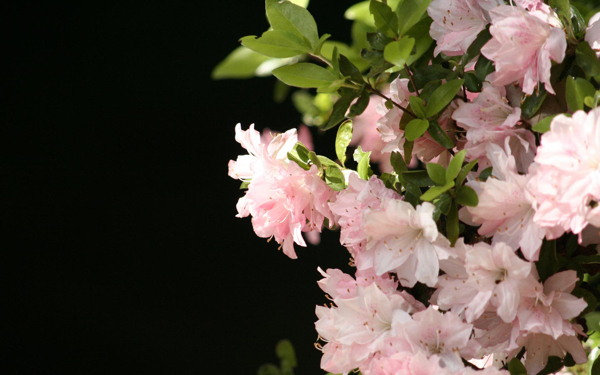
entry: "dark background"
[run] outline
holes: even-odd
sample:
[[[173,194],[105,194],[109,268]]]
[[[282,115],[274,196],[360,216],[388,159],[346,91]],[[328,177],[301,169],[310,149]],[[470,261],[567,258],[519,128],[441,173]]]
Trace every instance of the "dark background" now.
[[[249,219],[235,219],[239,182],[227,177],[227,161],[245,152],[234,140],[235,123],[282,130],[299,125],[302,119],[289,102],[278,105],[271,101],[274,78],[211,82],[210,70],[237,46],[239,37],[261,33],[268,28],[262,0],[207,2],[150,1],[109,3],[101,2],[32,4],[15,0],[0,9],[3,30],[0,81],[0,315],[0,372],[4,374],[122,374],[145,373],[186,374],[199,373],[254,374],[260,364],[277,361],[273,350],[278,339],[289,338],[294,343],[299,359],[297,374],[319,374],[320,353],[312,346],[316,337],[314,307],[326,301],[317,285],[317,267],[345,267],[349,256],[331,232],[318,247],[298,248],[299,260],[291,260],[277,250],[277,244],[255,237]],[[356,1],[312,0],[310,8],[322,32],[332,33],[336,40],[349,40],[350,22],[343,19],[343,11]],[[333,146],[318,138],[316,142],[321,149]]]

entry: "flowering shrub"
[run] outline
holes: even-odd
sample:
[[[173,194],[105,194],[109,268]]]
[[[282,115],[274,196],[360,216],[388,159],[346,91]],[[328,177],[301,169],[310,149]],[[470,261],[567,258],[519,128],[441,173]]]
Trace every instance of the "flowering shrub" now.
[[[306,124],[322,131],[337,129],[334,160],[318,154],[301,142],[295,129],[265,138],[251,124],[248,131],[236,126],[236,139],[249,153],[229,162],[229,176],[241,180],[246,191],[237,204],[238,217],[250,216],[257,236],[275,240],[289,258],[297,258],[296,249],[325,229],[339,230],[341,246],[347,247],[357,271],[353,276],[336,269],[319,270],[324,277],[318,283],[333,303],[316,309],[322,369],[332,373],[359,371],[364,375],[506,373],[549,374],[571,366],[573,372],[600,375],[600,312],[596,301],[600,296],[600,17],[592,2],[561,0],[373,0],[359,2],[347,10],[346,17],[354,21],[352,45],[330,40],[330,34],[320,34],[304,0],[265,0],[270,29],[259,36],[243,36],[240,47],[215,68],[213,78],[236,78],[272,74],[285,85],[300,88],[291,95]],[[263,367],[260,373],[291,373],[295,357],[280,368]]]

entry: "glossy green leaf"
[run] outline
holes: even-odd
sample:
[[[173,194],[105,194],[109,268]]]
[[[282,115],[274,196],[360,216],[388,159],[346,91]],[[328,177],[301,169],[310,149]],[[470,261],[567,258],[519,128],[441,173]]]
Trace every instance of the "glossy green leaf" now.
[[[413,49],[415,43],[415,39],[407,36],[405,36],[398,40],[387,44],[384,50],[384,56],[385,60],[403,69]]]
[[[342,75],[346,77],[350,77],[353,82],[361,84],[364,82],[362,74],[358,68],[346,57],[340,53],[339,58],[339,68]]]
[[[337,156],[343,166],[345,166],[346,156],[346,152],[347,148],[351,141],[353,133],[353,121],[345,121],[339,128],[336,136],[335,145],[336,156]]]
[[[600,354],[594,361],[590,369],[590,374],[593,375],[600,375]]]
[[[583,41],[578,44],[576,51],[576,61],[577,65],[583,69],[585,73],[591,76],[595,76],[600,75],[600,62],[596,56],[595,52],[586,41]]]
[[[339,167],[332,166],[328,165],[325,169],[324,179],[328,186],[329,186],[335,191],[340,191],[346,188],[345,179],[343,173]]]
[[[399,175],[403,174],[401,173],[409,170],[408,169],[408,168],[401,153],[396,151],[393,151],[390,157],[390,162],[395,172]]]
[[[461,64],[463,67],[468,63],[475,57],[480,54],[481,48],[493,37],[490,33],[488,28],[483,29],[485,30],[480,31],[476,38],[469,46],[466,52],[463,56],[461,60]]]
[[[431,2],[431,0],[404,0],[397,9],[396,12],[398,16],[397,23],[401,26],[399,31],[400,35],[404,35],[407,31],[420,21],[421,17],[425,14],[427,8]]]
[[[345,56],[355,65],[362,71],[366,69],[369,65],[369,62],[361,57],[360,50],[351,47],[344,43],[337,41],[327,40],[323,45],[321,49],[321,55],[333,63],[334,60],[333,55],[333,50],[336,46],[339,54],[343,54]]]
[[[466,150],[462,150],[454,156],[450,162],[446,171],[446,181],[454,180],[458,175],[462,167],[462,165],[466,155]]]
[[[522,114],[522,118],[529,119],[535,115],[541,107],[543,103],[546,98],[548,93],[546,90],[544,85],[540,85],[538,91],[527,97],[523,102],[521,106]]]
[[[536,132],[543,133],[544,133],[550,130],[550,125],[552,121],[556,115],[554,115],[546,117],[537,123],[532,126],[532,130]]]
[[[427,130],[429,126],[429,121],[422,119],[414,119],[407,124],[405,130],[405,138],[409,141],[413,141],[417,139],[423,135]]]
[[[341,122],[346,118],[346,114],[352,102],[357,96],[357,92],[349,92],[343,96],[334,104],[332,112],[326,124],[322,128],[322,130],[327,130],[332,128]]]
[[[425,17],[404,34],[415,38],[414,48],[413,49],[414,53],[410,55],[407,61],[407,65],[411,65],[425,54],[429,49],[433,41],[429,33],[432,21],[430,17]]]
[[[339,164],[328,158],[324,156],[320,155],[317,156],[317,157],[320,162],[323,166],[332,166],[338,168],[340,167]]]
[[[319,55],[321,54],[321,50],[326,41],[331,37],[331,34],[323,34],[319,39],[319,40],[316,47],[314,49],[314,55]]]
[[[367,90],[363,90],[361,94],[357,100],[350,108],[350,110],[348,114],[349,117],[353,118],[362,114],[366,109],[367,108],[370,101],[370,95]]]
[[[420,98],[424,100],[425,101],[427,101],[433,92],[442,85],[442,81],[440,80],[436,80],[434,81],[428,82],[420,91]],[[409,88],[412,88],[412,85],[409,85]]]
[[[397,16],[388,5],[375,0],[371,0],[369,6],[369,12],[373,15],[375,24],[376,27],[390,37],[394,37],[398,35],[398,18]]]
[[[436,186],[432,187],[422,195],[421,195],[420,199],[424,201],[431,201],[439,196],[453,187],[454,187],[454,181],[449,181],[448,183],[442,186]]]
[[[403,147],[405,161],[408,165],[411,162],[412,158],[412,151],[414,147],[414,141],[412,141],[406,140]]]
[[[569,107],[571,111],[584,110],[584,99],[587,97],[593,97],[596,91],[593,85],[587,80],[583,78],[574,78],[570,76],[566,78],[566,100]]]
[[[511,375],[527,375],[527,372],[525,367],[521,361],[517,358],[515,357],[509,362],[508,366],[508,370],[510,374]]]
[[[416,96],[409,96],[409,101],[411,109],[419,118],[424,119],[426,118],[426,112],[423,100],[420,98]]]
[[[278,30],[291,32],[301,37],[306,38],[309,42],[307,46],[313,49],[317,46],[319,41],[317,25],[312,15],[304,8],[288,1],[280,2],[277,0],[266,0],[265,2],[268,21],[274,30]]]
[[[410,182],[406,184],[406,190],[404,196],[405,201],[409,202],[414,207],[415,207],[420,203],[420,199],[419,198],[421,194],[421,191],[418,186]]]
[[[428,171],[420,170],[415,171],[410,171],[402,172],[402,177],[407,181],[414,184],[419,187],[428,187],[434,185],[433,179],[432,181],[427,172]]]
[[[295,353],[294,348],[292,344],[289,340],[285,339],[279,341],[276,346],[276,354],[279,359],[282,362],[286,361],[291,367],[297,367],[297,362]]]
[[[492,174],[492,167],[488,167],[481,171],[478,177],[478,180],[485,182]]]
[[[318,170],[320,170],[322,169],[322,165],[317,155],[314,151],[309,151],[308,155],[311,162],[313,164],[317,166]]]
[[[454,148],[454,143],[449,137],[446,132],[442,129],[437,121],[430,121],[430,125],[427,131],[436,142],[445,148],[450,149]]]
[[[494,71],[494,65],[493,61],[490,60],[485,57],[486,56],[480,55],[476,64],[475,69],[475,73],[478,80],[483,82],[487,76],[488,75]]]
[[[334,75],[326,69],[317,65],[309,63],[298,63],[293,65],[283,66],[272,71],[273,75],[286,84],[291,86],[305,88],[315,88],[329,85],[335,81],[336,79]]]
[[[438,80],[444,79],[452,70],[445,68],[438,64],[428,66],[424,67],[415,71],[413,75],[413,79],[416,85],[419,90],[424,87],[427,83],[432,82]]]
[[[290,32],[275,30],[271,30],[262,34],[260,38],[253,36],[247,36],[240,39],[242,45],[256,52],[269,57],[283,58],[296,56],[305,53],[310,52],[302,43],[302,39],[295,34]]]
[[[456,192],[456,202],[461,205],[466,206],[474,207],[478,205],[478,197],[475,191],[469,186],[463,185],[458,188]]]
[[[457,177],[456,178],[456,184],[457,186],[461,186],[465,180],[468,174],[474,167],[477,163],[477,160],[473,160],[466,165],[462,167]]]
[[[454,98],[461,88],[464,80],[460,79],[458,80],[450,81],[436,89],[430,97],[427,103],[427,118],[435,115],[444,109]]]
[[[541,280],[544,281],[549,277],[556,273],[560,268],[557,256],[556,249],[556,240],[544,240],[541,247],[539,259],[535,264],[539,275]]]
[[[442,194],[434,203],[435,206],[437,210],[446,215],[448,214],[451,207],[452,201],[452,197],[448,194]]]
[[[465,73],[464,77],[465,81],[465,86],[469,92],[481,92],[483,83],[479,80],[474,72],[470,71]]]
[[[376,50],[383,51],[386,46],[394,40],[381,32],[382,31],[377,31],[375,32],[369,33],[368,32],[366,37],[368,42],[372,49]]]
[[[430,163],[427,163],[426,168],[428,174],[432,181],[436,184],[441,186],[445,185],[447,180],[446,177],[446,170],[442,165],[435,163]]]
[[[240,190],[247,189],[250,184],[250,181],[243,181],[240,186]]]
[[[373,173],[370,166],[370,158],[371,152],[363,152],[361,147],[359,146],[355,151],[353,155],[354,160],[358,163],[357,170],[359,177],[367,181]]]
[[[446,235],[452,246],[454,245],[459,236],[459,227],[458,208],[456,202],[452,202],[449,212],[446,218]]]
[[[211,74],[211,79],[240,79],[253,77],[256,69],[269,58],[242,46],[240,46],[233,51],[220,63],[215,67]]]

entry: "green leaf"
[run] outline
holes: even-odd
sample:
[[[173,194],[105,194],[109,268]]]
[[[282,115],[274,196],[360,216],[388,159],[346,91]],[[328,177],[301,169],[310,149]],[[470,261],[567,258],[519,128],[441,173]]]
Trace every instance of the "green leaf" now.
[[[527,372],[525,367],[521,361],[517,358],[515,357],[509,362],[508,366],[508,370],[510,374],[511,375],[527,375]]]
[[[434,163],[427,163],[426,167],[428,175],[434,183],[441,186],[445,185],[447,180],[446,177],[446,170],[442,165]]]
[[[221,79],[240,79],[253,77],[256,69],[269,58],[267,57],[241,46],[232,51],[225,59],[214,68],[211,74],[211,78],[216,80]]]
[[[443,79],[452,71],[437,64],[418,69],[413,75],[413,79],[418,90],[424,87],[427,83]]]
[[[354,117],[361,115],[366,109],[367,108],[370,101],[370,97],[369,93],[365,90],[363,90],[357,101],[350,107],[350,112],[349,110],[348,116],[353,118]]]
[[[421,195],[420,199],[424,201],[431,201],[440,195],[447,191],[453,187],[454,187],[454,181],[449,181],[449,182],[442,186],[436,186],[432,187],[422,195]]]
[[[348,8],[344,14],[344,18],[351,20],[358,21],[369,26],[375,26],[374,20],[369,10],[370,5],[370,1],[362,1],[362,2],[355,4]]]
[[[433,41],[429,34],[430,27],[432,22],[431,18],[425,17],[404,34],[415,38],[414,51],[409,57],[407,61],[407,65],[411,65],[425,54],[429,49]]]
[[[358,93],[355,91],[351,91],[343,96],[334,104],[332,112],[326,124],[322,128],[322,130],[327,130],[332,128],[338,124],[346,118],[346,114],[352,102],[356,97]]]
[[[273,75],[286,84],[290,86],[305,88],[314,88],[327,86],[333,83],[336,79],[334,75],[326,69],[317,65],[309,63],[298,63],[293,65],[283,66],[272,71]]]
[[[532,130],[536,132],[543,133],[544,133],[550,130],[550,125],[552,121],[556,115],[554,115],[546,117],[537,123],[532,126]]]
[[[240,186],[240,189],[247,189],[250,184],[250,181],[243,181]]]
[[[280,375],[279,369],[275,365],[268,363],[270,364],[267,364],[261,365],[257,371],[257,375]]]
[[[454,146],[454,144],[445,131],[442,129],[437,121],[430,121],[429,127],[427,131],[435,141],[443,147],[451,150]]]
[[[345,121],[339,128],[336,136],[335,145],[336,156],[337,156],[343,166],[345,166],[346,156],[346,150],[351,141],[353,133],[353,121]]]
[[[459,227],[458,208],[456,202],[453,201],[446,219],[446,235],[448,239],[451,243],[451,246],[455,246],[454,245],[459,236]]]
[[[542,282],[557,272],[560,268],[557,256],[556,249],[556,240],[549,241],[544,239],[540,252],[539,259],[535,264],[539,275]]]
[[[406,126],[405,133],[405,138],[409,141],[413,141],[417,139],[423,135],[427,130],[429,126],[429,121],[422,119],[414,119],[409,122]]]
[[[576,62],[584,71],[587,75],[591,76],[595,76],[600,75],[600,62],[596,56],[595,52],[586,41],[583,41],[578,44],[576,51]]]
[[[362,74],[358,68],[343,55],[339,54],[339,68],[342,75],[346,77],[350,77],[353,82],[361,84],[365,82],[364,81]]]
[[[461,205],[466,206],[474,207],[478,205],[478,197],[475,191],[471,187],[464,185],[466,186],[461,186],[457,189],[456,196],[456,202]]]
[[[420,199],[419,198],[421,194],[421,189],[420,191],[419,187],[412,183],[407,183],[405,187],[406,191],[404,197],[405,200],[415,207],[420,203]]]
[[[476,76],[479,81],[483,82],[487,76],[488,75],[494,71],[494,65],[493,61],[490,60],[485,57],[486,56],[480,55],[476,64],[475,68],[475,72]]]
[[[295,353],[294,348],[292,344],[289,340],[285,339],[279,341],[276,346],[276,354],[278,358],[279,358],[281,362],[286,362],[292,367],[297,367],[297,362]]]
[[[395,171],[399,176],[404,172],[408,171],[408,168],[401,153],[396,151],[393,151],[390,157],[390,162]]]
[[[568,76],[566,80],[566,100],[569,107],[571,111],[584,110],[584,99],[587,97],[593,97],[596,91],[593,85],[587,80],[583,78],[575,78]]]
[[[546,90],[544,85],[540,85],[537,92],[534,92],[534,94],[527,97],[524,101],[521,106],[522,112],[522,118],[529,119],[535,115],[541,107],[543,103],[546,98],[548,93]]]
[[[396,37],[398,34],[398,17],[387,4],[382,3],[375,0],[371,0],[369,6],[369,12],[373,15],[375,24],[376,27],[387,35],[391,37]]]
[[[363,179],[368,180],[373,173],[370,166],[370,157],[371,151],[367,152],[363,152],[361,147],[359,146],[355,151],[353,155],[354,160],[358,163],[357,170],[359,176]]]
[[[301,167],[306,170],[310,169],[309,163],[310,159],[309,154],[310,151],[300,142],[297,142],[294,147],[287,155],[288,159],[294,161]]]
[[[597,357],[592,366],[590,372],[591,375],[600,375],[600,356],[598,357]]]
[[[435,115],[444,109],[454,98],[461,88],[464,80],[460,79],[448,82],[436,89],[430,97],[427,103],[427,118]]]
[[[328,165],[325,170],[325,182],[335,191],[340,191],[346,188],[345,179],[343,173],[339,167]]]
[[[240,39],[240,41],[243,46],[263,55],[271,57],[282,58],[291,57],[310,52],[302,43],[302,39],[296,35],[290,32],[274,30],[270,30],[262,34],[257,40],[256,36],[247,36]]]
[[[317,26],[313,16],[304,8],[288,1],[280,3],[279,0],[265,0],[268,21],[274,30],[288,31],[308,40],[307,47],[314,49],[318,44],[319,40]]]
[[[452,197],[448,194],[442,194],[439,198],[439,199],[434,202],[434,204],[436,208],[439,212],[444,214],[446,215],[448,214],[451,207],[452,201]]]
[[[478,180],[484,182],[492,175],[492,167],[488,167],[481,171],[478,177]]]
[[[384,56],[385,60],[403,69],[407,62],[412,51],[415,43],[415,39],[407,36],[405,36],[398,40],[390,43],[385,46],[384,52]]]
[[[419,118],[424,119],[426,116],[424,103],[422,99],[416,96],[409,96],[409,100],[410,106],[412,110]]]
[[[551,356],[548,358],[548,362],[547,365],[536,375],[547,375],[554,374],[560,370],[563,366],[563,364],[561,358],[555,356]]]
[[[469,92],[481,92],[482,90],[482,86],[483,82],[478,79],[476,75],[476,74],[471,71],[465,73],[464,77],[465,81],[465,86]]]
[[[412,158],[412,151],[414,146],[414,142],[412,141],[406,140],[403,148],[405,161],[408,165],[411,162]]]
[[[486,28],[479,33],[476,38],[471,44],[468,48],[466,52],[463,56],[461,60],[461,64],[463,67],[468,63],[476,56],[480,54],[481,48],[493,37],[490,33],[488,28]]]
[[[427,187],[435,185],[431,179],[426,171],[422,170],[416,171],[407,171],[401,173],[402,177],[407,181],[412,183],[419,187]]]
[[[339,164],[328,158],[324,156],[318,155],[317,157],[320,163],[324,166],[332,166],[338,168],[340,167]]]
[[[319,171],[322,170],[322,165],[317,155],[314,151],[309,151],[308,155],[311,162],[313,164],[317,166]]]
[[[461,169],[456,179],[456,186],[461,186],[466,178],[468,174],[474,167],[477,164],[477,160],[474,160],[469,163],[463,167]]]
[[[462,150],[454,156],[450,162],[446,171],[446,181],[454,180],[458,175],[462,167],[463,162],[466,155],[466,150]]]
[[[398,25],[401,25],[400,31],[400,35],[404,35],[407,31],[417,23],[425,13],[428,7],[432,0],[404,0],[397,9],[396,12],[398,16]]]
[[[361,71],[365,70],[369,66],[369,62],[361,57],[360,50],[351,47],[344,43],[337,41],[327,40],[323,45],[321,49],[321,55],[333,63],[334,59],[333,55],[333,49],[337,47],[339,54],[343,54],[345,56]],[[335,59],[336,61],[340,58],[338,54],[338,58]]]
[[[323,34],[319,39],[317,46],[314,49],[314,53],[315,55],[319,55],[321,54],[321,50],[326,41],[331,37],[331,34]]]

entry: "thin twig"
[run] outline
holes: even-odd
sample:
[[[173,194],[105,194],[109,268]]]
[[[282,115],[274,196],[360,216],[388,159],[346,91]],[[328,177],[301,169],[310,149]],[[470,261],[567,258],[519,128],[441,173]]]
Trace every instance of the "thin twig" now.
[[[412,73],[409,69],[408,65],[405,62],[405,68],[409,76],[410,81],[412,84],[414,89],[417,96],[418,97],[420,97],[419,91],[417,89],[415,82],[414,82]]]
[[[411,111],[406,108],[403,107],[389,98],[384,95],[380,92],[372,87],[367,87],[368,91],[369,91],[392,103],[392,104],[411,116],[416,119],[419,117],[416,115]]]

